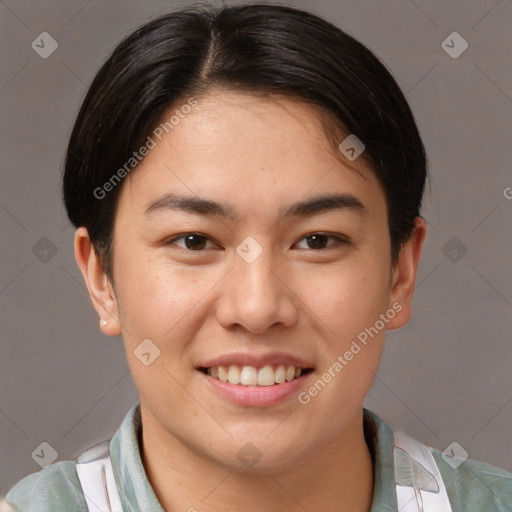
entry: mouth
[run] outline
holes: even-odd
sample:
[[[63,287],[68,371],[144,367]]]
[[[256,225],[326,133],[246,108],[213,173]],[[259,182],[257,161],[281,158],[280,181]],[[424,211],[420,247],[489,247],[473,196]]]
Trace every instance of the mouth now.
[[[201,372],[216,380],[234,385],[245,386],[254,386],[261,387],[278,386],[298,379],[304,375],[311,373],[314,369],[285,364],[269,364],[259,367],[247,365],[241,365],[231,364],[196,368]]]

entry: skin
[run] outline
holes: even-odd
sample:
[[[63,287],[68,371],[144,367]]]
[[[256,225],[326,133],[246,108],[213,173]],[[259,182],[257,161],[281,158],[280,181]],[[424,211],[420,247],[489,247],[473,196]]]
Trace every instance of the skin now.
[[[382,330],[305,406],[294,396],[280,404],[262,408],[241,407],[223,400],[205,385],[204,378],[194,368],[202,362],[225,353],[283,351],[305,358],[316,368],[305,387],[311,386],[350,346],[353,340],[397,302],[402,308],[385,328],[398,329],[409,319],[418,262],[426,232],[425,222],[419,217],[410,239],[403,247],[396,265],[392,266],[385,194],[363,157],[351,163],[334,154],[320,128],[318,113],[310,106],[287,99],[269,99],[218,90],[198,99],[199,103],[151,152],[122,184],[115,225],[113,266],[115,288],[106,277],[91,245],[85,227],[76,230],[75,255],[98,315],[109,323],[100,327],[108,336],[122,333],[129,365],[140,396],[142,420],[142,458],[150,483],[165,510],[232,511],[249,510],[291,512],[307,510],[364,512],[371,509],[374,481],[372,460],[363,435],[362,405],[379,365],[386,329]],[[235,221],[171,210],[144,216],[145,207],[166,192],[189,194],[230,204],[240,217]],[[281,207],[315,195],[334,192],[354,194],[368,210],[366,216],[347,209],[280,221],[276,214]],[[134,355],[135,348],[147,337],[162,351],[150,366],[143,365]],[[249,235],[263,247],[263,253],[252,263],[245,262],[235,249]],[[236,456],[247,441],[256,445],[263,456],[252,468],[245,467]],[[187,248],[182,238],[166,246],[165,241],[187,233],[199,233],[207,236],[200,251]],[[348,243],[339,244],[327,237],[319,250],[306,237],[319,232],[347,238]]]

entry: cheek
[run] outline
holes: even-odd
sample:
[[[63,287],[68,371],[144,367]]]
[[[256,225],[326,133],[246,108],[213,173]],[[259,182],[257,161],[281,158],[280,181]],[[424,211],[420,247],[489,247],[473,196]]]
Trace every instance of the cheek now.
[[[187,314],[194,309],[208,288],[208,278],[204,275],[200,278],[198,272],[194,274],[183,269],[172,268],[170,264],[160,261],[155,261],[148,257],[138,258],[133,254],[119,258],[118,268],[119,272],[119,293],[120,319],[132,338],[147,337],[162,341],[167,337],[172,338],[172,329],[179,330],[183,324],[180,319],[186,318]]]
[[[361,259],[356,262],[337,266],[332,266],[323,273],[321,270],[304,274],[301,280],[301,302],[311,311],[315,314],[319,324],[329,337],[341,343],[355,336],[366,327],[373,324],[388,307],[389,290],[386,269],[372,260],[365,261]]]

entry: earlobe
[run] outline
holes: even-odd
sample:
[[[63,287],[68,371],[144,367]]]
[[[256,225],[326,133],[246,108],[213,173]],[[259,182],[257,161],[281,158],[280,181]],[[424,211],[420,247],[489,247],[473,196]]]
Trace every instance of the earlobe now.
[[[120,334],[122,332],[118,318],[118,311],[117,302],[113,288],[104,270],[91,242],[86,227],[79,227],[75,234],[74,247],[75,257],[79,268],[81,272],[88,290],[92,303],[100,319],[100,327],[103,333],[113,336]]]
[[[409,239],[403,246],[400,251],[393,273],[389,307],[393,307],[395,303],[395,308],[398,312],[398,303],[401,307],[397,314],[388,324],[387,328],[390,330],[399,328],[403,326],[409,321],[416,280],[416,276],[423,244],[426,236],[426,223],[421,217],[417,217],[415,223],[415,227]]]

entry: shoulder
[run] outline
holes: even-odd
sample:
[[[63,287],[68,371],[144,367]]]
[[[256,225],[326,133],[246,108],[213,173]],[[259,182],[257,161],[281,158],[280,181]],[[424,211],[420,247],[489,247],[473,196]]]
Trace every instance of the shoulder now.
[[[75,461],[62,461],[53,464],[36,473],[28,475],[14,485],[6,495],[6,500],[14,512],[56,512],[63,511],[84,512],[88,510],[77,473]]]
[[[474,511],[491,510],[495,512],[512,512],[512,473],[480,461],[445,456],[438,450],[430,448],[443,478],[447,492],[455,510]]]

